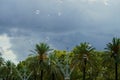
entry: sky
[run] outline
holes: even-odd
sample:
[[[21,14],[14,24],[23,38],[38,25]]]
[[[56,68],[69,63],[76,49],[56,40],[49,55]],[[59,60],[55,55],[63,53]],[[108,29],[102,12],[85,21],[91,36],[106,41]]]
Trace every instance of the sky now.
[[[70,50],[77,45],[78,45],[82,42],[88,42],[94,47],[98,50],[104,50],[104,47],[105,49],[107,43],[111,41],[113,37],[120,37],[120,15],[119,17],[120,11],[120,0],[0,0],[0,51],[2,54],[3,58],[5,58],[5,60],[10,60],[16,63],[28,57],[28,55],[33,54],[29,51],[35,49],[35,44],[42,42],[45,42],[49,44],[51,48],[55,49],[64,50],[68,48]]]

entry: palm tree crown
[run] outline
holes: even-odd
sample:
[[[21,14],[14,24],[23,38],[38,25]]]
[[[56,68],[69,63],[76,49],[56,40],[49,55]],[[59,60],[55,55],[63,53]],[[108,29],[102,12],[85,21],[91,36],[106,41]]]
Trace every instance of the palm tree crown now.
[[[113,57],[115,62],[115,80],[118,80],[118,61],[119,57],[120,45],[120,39],[118,38],[113,38],[112,42],[107,44],[107,48],[104,49],[106,49],[111,53],[111,57]]]
[[[113,38],[112,42],[110,42],[107,44],[107,48],[104,49],[108,49],[106,50],[110,51],[111,55],[111,57],[114,57],[118,55],[120,50],[120,39],[118,38]]]
[[[51,51],[50,47],[45,43],[39,43],[41,44],[36,44],[35,52],[36,50],[36,52],[39,56],[39,60],[43,60],[46,56],[45,56],[49,50],[50,51]]]
[[[82,58],[86,56],[88,58],[89,57],[89,53],[93,51],[95,48],[92,47],[89,43],[85,42],[84,43],[80,43],[82,44],[76,46],[73,51],[73,54],[74,52],[77,56],[78,54],[80,58]]]

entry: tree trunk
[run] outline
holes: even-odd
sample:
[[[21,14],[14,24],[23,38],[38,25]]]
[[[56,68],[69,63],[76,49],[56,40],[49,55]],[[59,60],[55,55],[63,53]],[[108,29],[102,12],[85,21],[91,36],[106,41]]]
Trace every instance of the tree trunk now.
[[[117,65],[118,65],[116,61],[115,64],[115,80],[118,80],[118,76]]]
[[[34,70],[33,68],[33,76],[34,80],[37,80],[37,71],[36,71],[34,66],[33,65]]]
[[[37,78],[36,73],[34,73],[34,80],[38,80],[35,78]]]
[[[41,75],[40,73],[41,77],[40,75],[40,80],[43,80],[43,68],[41,71]],[[43,61],[43,59],[40,59],[39,64],[42,65]]]
[[[84,63],[85,63],[83,67],[83,80],[85,80],[86,74],[86,59],[84,59]]]
[[[53,72],[52,75],[52,80],[55,80],[55,77]]]
[[[43,80],[43,70],[41,70],[41,78],[40,76],[41,80]]]
[[[114,54],[115,66],[115,80],[118,80],[118,70],[117,69],[118,65],[117,58],[118,60],[117,54]]]

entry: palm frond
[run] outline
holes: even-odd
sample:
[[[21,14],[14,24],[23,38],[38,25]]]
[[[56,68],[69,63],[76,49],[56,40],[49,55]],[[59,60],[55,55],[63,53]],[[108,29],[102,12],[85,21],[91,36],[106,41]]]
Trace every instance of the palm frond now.
[[[119,38],[115,38],[115,36],[112,40],[112,42],[110,42],[107,44],[105,45],[108,47],[105,48],[109,53],[110,51],[111,57],[114,57],[114,55],[119,53],[120,51],[120,39]]]

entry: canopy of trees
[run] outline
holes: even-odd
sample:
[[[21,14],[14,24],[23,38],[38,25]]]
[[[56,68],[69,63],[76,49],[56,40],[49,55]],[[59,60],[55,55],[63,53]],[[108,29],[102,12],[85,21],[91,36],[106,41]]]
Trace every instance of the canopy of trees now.
[[[40,43],[36,44],[35,48],[32,50],[30,51],[34,54],[29,56],[28,57],[28,58],[20,62],[16,65],[13,62],[9,61],[5,61],[0,53],[0,80],[119,80],[120,78],[118,75],[120,75],[120,39],[118,38],[113,38],[113,40],[107,44],[106,43],[105,50],[103,51],[98,51],[92,46],[88,43],[86,42],[80,43],[80,44],[75,46],[71,51],[63,50],[55,50],[51,49],[49,45],[45,43]]]

